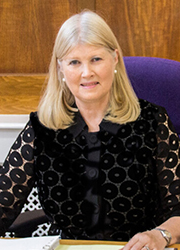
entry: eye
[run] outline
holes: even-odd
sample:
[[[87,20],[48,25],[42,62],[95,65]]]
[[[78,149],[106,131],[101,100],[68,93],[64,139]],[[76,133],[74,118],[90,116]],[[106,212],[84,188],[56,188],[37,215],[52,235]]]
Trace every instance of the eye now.
[[[96,57],[92,59],[92,62],[96,62],[102,60],[102,58],[98,57]]]
[[[76,65],[80,63],[78,60],[72,60],[72,62],[71,60],[69,64],[72,65]]]

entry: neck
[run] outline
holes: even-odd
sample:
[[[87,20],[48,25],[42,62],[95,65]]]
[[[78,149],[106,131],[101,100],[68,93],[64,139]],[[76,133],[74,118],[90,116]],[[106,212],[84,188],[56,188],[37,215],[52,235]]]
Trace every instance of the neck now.
[[[108,105],[101,105],[101,104],[97,106],[97,105],[92,104],[84,105],[79,105],[77,104],[79,110],[82,116],[88,127],[88,131],[91,132],[95,132],[99,131],[99,125],[101,122],[104,116],[106,111],[106,106]]]

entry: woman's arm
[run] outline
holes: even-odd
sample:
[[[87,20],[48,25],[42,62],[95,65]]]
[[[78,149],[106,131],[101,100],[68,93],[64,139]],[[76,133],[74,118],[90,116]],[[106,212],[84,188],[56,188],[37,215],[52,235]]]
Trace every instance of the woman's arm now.
[[[130,250],[130,249],[134,250],[138,250],[142,249],[146,250],[150,249],[151,250],[162,250],[167,246],[167,242],[165,238],[164,238],[159,230],[152,229],[152,230],[136,234],[125,246],[123,249],[124,250]],[[172,244],[179,243],[180,241],[180,217],[172,217],[157,227],[168,231],[169,232],[170,232],[172,238],[170,244],[171,245]]]
[[[156,216],[157,220],[157,228],[166,230],[170,233],[172,238],[170,244],[180,243],[180,161],[179,157],[180,149],[180,141],[166,112],[164,108],[158,107],[159,112],[156,115],[156,120],[158,124],[157,129],[157,146],[156,150],[157,174],[157,182],[159,189],[160,210]],[[139,250],[143,248],[143,250],[162,250],[167,246],[167,241],[159,230],[152,229],[151,230],[136,234],[127,244],[124,248],[124,250]]]
[[[8,228],[13,222],[19,214],[33,186],[35,181],[34,168],[33,144],[34,140],[34,132],[30,122],[29,121],[24,129],[19,135],[10,150],[8,155],[5,160],[2,166],[0,166],[0,235],[3,235]]]

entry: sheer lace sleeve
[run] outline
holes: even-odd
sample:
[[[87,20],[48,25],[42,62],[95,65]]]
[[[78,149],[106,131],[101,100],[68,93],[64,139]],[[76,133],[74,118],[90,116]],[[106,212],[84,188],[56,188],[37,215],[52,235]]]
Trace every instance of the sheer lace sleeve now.
[[[180,216],[180,158],[179,160],[180,152],[180,145],[179,138],[175,131],[173,126],[166,112],[163,108],[160,108],[160,112],[157,115],[158,126],[157,129],[157,141],[158,143],[156,155],[158,176],[158,180],[160,189],[160,195],[163,212],[164,217],[161,219],[165,220],[172,216]]]
[[[20,212],[24,203],[34,184],[35,180],[34,171],[33,146],[34,136],[34,132],[30,122],[28,123],[22,132],[20,133],[15,142],[10,150],[8,155],[4,163],[0,168],[0,234],[3,235],[4,233],[16,218]]]

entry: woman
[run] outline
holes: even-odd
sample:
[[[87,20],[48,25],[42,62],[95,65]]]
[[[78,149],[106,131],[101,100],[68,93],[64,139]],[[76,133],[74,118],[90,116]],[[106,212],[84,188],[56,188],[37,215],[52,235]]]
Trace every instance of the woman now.
[[[180,221],[180,193],[177,185],[180,176],[178,165],[179,140],[164,108],[152,104],[143,100],[138,100],[129,82],[124,65],[120,48],[117,41],[110,28],[101,17],[90,11],[85,11],[70,18],[62,25],[55,42],[50,68],[46,91],[40,103],[38,112],[30,114],[30,120],[12,147],[1,170],[1,189],[0,200],[1,216],[0,226],[2,234],[13,221],[22,208],[24,202],[35,182],[37,182],[40,200],[43,208],[52,223],[49,234],[61,233],[61,238],[129,241],[123,249],[163,249],[167,245],[180,241],[180,233],[178,229]]]

